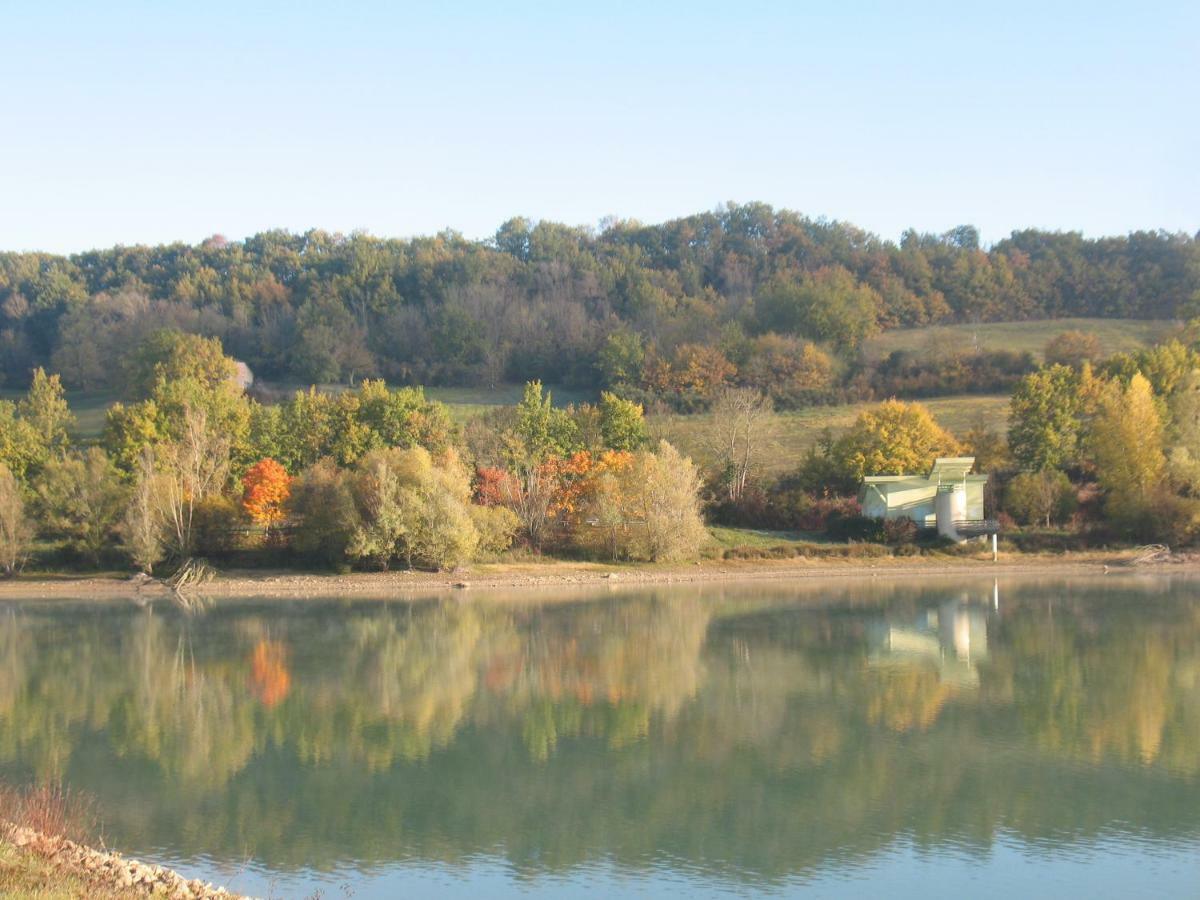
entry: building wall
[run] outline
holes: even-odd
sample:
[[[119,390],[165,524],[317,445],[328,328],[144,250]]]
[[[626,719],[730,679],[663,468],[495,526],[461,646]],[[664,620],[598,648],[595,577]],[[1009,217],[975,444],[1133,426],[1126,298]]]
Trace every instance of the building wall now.
[[[863,514],[869,517],[892,519],[907,517],[913,519],[918,525],[931,528],[936,527],[935,504],[937,484],[924,479],[915,479],[866,485],[863,495]],[[969,520],[980,520],[984,518],[984,480],[968,480],[966,484],[966,501],[965,518]]]

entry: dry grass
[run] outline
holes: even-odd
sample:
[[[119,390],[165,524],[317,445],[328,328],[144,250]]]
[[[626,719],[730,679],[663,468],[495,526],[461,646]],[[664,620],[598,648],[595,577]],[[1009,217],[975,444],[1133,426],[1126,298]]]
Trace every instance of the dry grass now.
[[[93,838],[98,820],[93,797],[56,784],[20,788],[0,784],[0,822],[25,827],[48,835],[61,836],[83,844]]]
[[[60,835],[76,841],[85,841],[94,836],[97,821],[94,803],[91,798],[57,785],[22,788],[0,785],[0,822],[32,829],[50,835]],[[126,895],[111,887],[95,883],[58,867],[53,862],[25,847],[18,847],[9,842],[4,831],[0,836],[0,896],[33,900],[54,900],[85,897],[112,898]]]

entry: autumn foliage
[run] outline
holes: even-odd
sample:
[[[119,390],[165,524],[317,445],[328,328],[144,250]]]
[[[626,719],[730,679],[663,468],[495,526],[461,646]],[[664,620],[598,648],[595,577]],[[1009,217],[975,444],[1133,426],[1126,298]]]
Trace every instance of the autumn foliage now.
[[[281,524],[285,515],[285,505],[290,495],[292,478],[280,463],[268,457],[249,468],[242,478],[243,490],[242,507],[256,524],[269,528]]]

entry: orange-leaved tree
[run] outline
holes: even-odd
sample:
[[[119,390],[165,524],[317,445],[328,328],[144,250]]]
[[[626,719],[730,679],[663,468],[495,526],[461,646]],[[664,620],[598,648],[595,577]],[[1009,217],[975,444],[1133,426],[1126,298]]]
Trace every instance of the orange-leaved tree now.
[[[285,515],[285,505],[290,495],[292,478],[280,463],[270,458],[264,458],[249,468],[243,476],[243,508],[254,522],[269,529],[281,523]]]

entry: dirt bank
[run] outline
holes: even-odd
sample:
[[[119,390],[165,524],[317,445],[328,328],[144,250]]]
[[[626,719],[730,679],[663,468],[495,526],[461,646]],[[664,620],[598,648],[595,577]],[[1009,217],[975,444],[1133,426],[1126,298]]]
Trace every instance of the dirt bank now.
[[[1190,555],[1145,565],[1133,565],[1134,550],[1051,555],[1008,555],[993,563],[990,557],[899,557],[864,560],[797,559],[777,560],[721,560],[682,565],[611,565],[557,561],[482,564],[452,573],[404,572],[336,574],[306,574],[287,571],[226,571],[194,591],[199,595],[214,598],[306,597],[352,596],[377,597],[467,589],[509,589],[622,584],[652,584],[849,577],[1050,574],[1073,575],[1128,571],[1147,573],[1200,573],[1200,560]],[[122,577],[60,577],[48,578],[26,577],[0,582],[0,598],[45,599],[140,598],[148,602],[170,597],[168,590],[156,582],[141,583]]]

